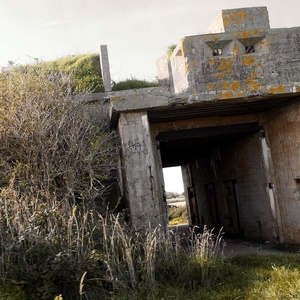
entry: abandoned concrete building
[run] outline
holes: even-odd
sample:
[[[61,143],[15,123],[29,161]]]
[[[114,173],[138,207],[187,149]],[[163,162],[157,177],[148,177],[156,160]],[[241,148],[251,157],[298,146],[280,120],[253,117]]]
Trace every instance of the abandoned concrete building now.
[[[158,60],[158,78],[161,85],[155,88],[106,93],[110,100],[110,123],[119,131],[122,147],[122,192],[128,202],[132,224],[167,227],[167,216],[164,190],[163,167],[181,166],[190,223],[195,225],[221,228],[231,234],[254,238],[261,238],[274,242],[300,243],[300,27],[285,29],[270,29],[267,7],[248,8],[223,10],[209,29],[208,33],[183,37],[168,60],[166,56]]]

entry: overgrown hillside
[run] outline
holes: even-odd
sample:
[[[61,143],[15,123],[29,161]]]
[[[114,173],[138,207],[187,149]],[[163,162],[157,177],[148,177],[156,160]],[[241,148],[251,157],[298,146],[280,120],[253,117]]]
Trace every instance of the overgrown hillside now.
[[[47,62],[42,62],[37,64],[36,67],[46,68],[68,74],[69,75],[73,75],[73,92],[77,94],[85,91],[98,92],[104,92],[102,77],[101,79],[100,60],[98,54],[82,54],[84,55],[71,56]]]

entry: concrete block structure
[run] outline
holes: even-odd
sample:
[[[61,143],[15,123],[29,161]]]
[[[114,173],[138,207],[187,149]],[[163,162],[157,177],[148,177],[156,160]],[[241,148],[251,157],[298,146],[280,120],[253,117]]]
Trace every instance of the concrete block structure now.
[[[300,28],[270,29],[267,7],[223,10],[206,34],[184,37],[176,47],[170,59],[163,58],[158,61],[159,81],[167,85],[162,87],[109,93],[111,122],[118,130],[122,143],[122,155],[123,191],[130,211],[132,224],[136,226],[161,226],[164,230],[167,225],[167,218],[162,167],[181,166],[187,202],[190,224],[219,228],[232,235],[263,239],[275,242],[300,243],[300,54]]]

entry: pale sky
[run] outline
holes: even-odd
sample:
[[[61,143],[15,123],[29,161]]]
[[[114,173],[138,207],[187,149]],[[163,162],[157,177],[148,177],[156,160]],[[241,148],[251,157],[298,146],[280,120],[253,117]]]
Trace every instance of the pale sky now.
[[[165,191],[168,192],[176,192],[180,194],[184,191],[182,176],[181,167],[170,167],[168,168],[163,168],[164,179],[165,187]]]
[[[156,60],[165,54],[169,45],[176,44],[185,36],[205,33],[207,29],[222,9],[237,8],[253,6],[267,6],[269,14],[271,28],[279,28],[300,26],[300,0],[216,0],[212,1],[202,0],[82,0],[0,0],[0,66],[6,66],[9,60],[19,64],[33,62],[35,58],[44,61],[70,55],[99,52],[100,45],[107,45],[109,54],[112,79],[116,82],[133,77],[139,79],[154,80],[156,75]],[[167,171],[166,191],[173,191],[182,192],[183,188],[181,184],[181,172],[179,168]]]
[[[7,65],[8,61],[19,63],[29,63],[35,58],[42,60],[56,59],[68,55],[99,52],[100,45],[105,43],[108,47],[112,77],[115,82],[132,77],[140,79],[154,80],[156,75],[156,59],[165,54],[168,46],[175,43],[185,36],[204,33],[215,18],[222,9],[246,7],[251,6],[268,6],[271,27],[276,28],[300,26],[299,14],[300,10],[300,0],[216,0],[212,1],[202,0],[78,0],[0,0],[0,31],[1,35],[0,50],[0,66]]]

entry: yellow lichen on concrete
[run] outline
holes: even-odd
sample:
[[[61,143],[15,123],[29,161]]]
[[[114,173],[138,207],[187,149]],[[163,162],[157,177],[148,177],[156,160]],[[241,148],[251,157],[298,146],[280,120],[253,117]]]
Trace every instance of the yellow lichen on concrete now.
[[[208,91],[214,90],[216,87],[216,83],[207,83],[206,87]]]
[[[285,87],[282,85],[278,85],[280,86],[277,86],[270,88],[270,92],[273,94],[283,93],[285,91]]]
[[[188,64],[189,63],[185,63],[185,74],[186,76],[189,72],[189,68],[190,68]]]
[[[236,92],[240,89],[240,82],[239,81],[235,81],[233,82],[232,83],[232,90]]]
[[[231,86],[231,84],[228,80],[227,82],[222,82],[222,88],[223,88],[227,90],[229,90]]]
[[[244,21],[248,16],[249,15],[245,12],[247,11],[235,11],[235,12],[223,15],[223,19],[224,27],[227,27],[232,23],[236,24],[238,29],[240,29],[242,24],[244,23]]]
[[[250,79],[245,82],[251,87],[252,91],[258,91],[261,85],[258,81]]]
[[[214,42],[219,40],[219,35],[217,34],[209,34],[205,36],[204,35],[204,40],[207,41],[214,41]]]
[[[210,65],[214,65],[215,61],[214,58],[209,58],[208,61]]]
[[[231,58],[220,58],[219,60],[219,64],[217,68],[217,71],[219,71],[219,73],[214,74],[214,77],[219,78],[219,79],[224,78],[224,77],[229,75],[233,75],[233,59]]]
[[[111,96],[110,99],[110,101],[115,102],[119,102],[121,100],[121,96]]]
[[[242,61],[242,63],[243,65],[252,66],[255,64],[256,60],[253,56],[248,54]]]

